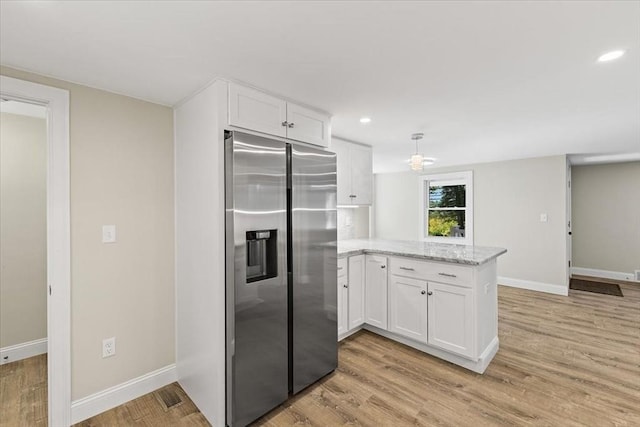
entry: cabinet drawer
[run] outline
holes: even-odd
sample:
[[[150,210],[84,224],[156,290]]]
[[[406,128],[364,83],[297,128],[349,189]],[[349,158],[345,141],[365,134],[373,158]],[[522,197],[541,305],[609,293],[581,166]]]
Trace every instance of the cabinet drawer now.
[[[341,258],[337,260],[337,278],[346,277],[348,273],[348,258]]]
[[[447,263],[415,260],[408,258],[389,258],[390,273],[399,276],[414,278],[422,280],[433,281],[452,284],[465,287],[472,287],[473,279],[473,269],[470,267]]]

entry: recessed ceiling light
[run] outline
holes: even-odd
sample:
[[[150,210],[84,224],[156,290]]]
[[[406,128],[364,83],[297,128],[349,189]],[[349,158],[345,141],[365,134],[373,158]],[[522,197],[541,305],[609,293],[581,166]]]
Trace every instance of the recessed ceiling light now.
[[[367,117],[363,117],[361,118],[360,119],[360,123],[367,124],[365,123],[369,123],[371,122],[371,118]]]
[[[623,50],[614,50],[616,51],[611,51],[606,53],[602,55],[598,58],[598,62],[606,62],[614,60],[619,58],[624,55],[625,51]]]

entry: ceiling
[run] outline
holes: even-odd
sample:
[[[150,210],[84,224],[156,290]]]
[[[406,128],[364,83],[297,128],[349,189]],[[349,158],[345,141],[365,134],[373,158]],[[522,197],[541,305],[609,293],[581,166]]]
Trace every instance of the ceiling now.
[[[333,135],[374,146],[374,171],[379,172],[408,170],[407,160],[415,148],[409,136],[415,132],[425,132],[419,151],[436,159],[439,166],[562,154],[637,153],[640,159],[640,2],[615,1],[517,2],[328,2],[303,1],[223,2],[170,1],[156,2],[1,2],[0,7],[0,60],[2,64],[172,106],[219,76],[240,80],[327,111],[333,115]],[[598,55],[614,49],[627,49],[627,55],[608,63],[596,63]],[[372,117],[366,126],[358,121],[361,116]]]

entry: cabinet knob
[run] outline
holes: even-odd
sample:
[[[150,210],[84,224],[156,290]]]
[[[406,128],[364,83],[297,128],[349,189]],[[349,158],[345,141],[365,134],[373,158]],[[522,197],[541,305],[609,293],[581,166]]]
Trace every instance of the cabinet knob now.
[[[422,296],[423,295],[427,292],[423,290],[421,292]]]
[[[427,294],[428,296],[429,294],[429,296],[433,294],[432,290],[431,292],[430,290]],[[424,291],[423,292],[424,294]]]
[[[385,265],[381,265],[381,269],[385,269],[387,267]]]
[[[345,288],[348,288],[348,285],[346,284],[342,286]]]
[[[288,125],[288,122],[286,121],[284,121],[280,124],[285,127],[289,126]]]
[[[294,127],[294,123],[292,122],[293,123],[288,123],[288,128],[292,128]]]

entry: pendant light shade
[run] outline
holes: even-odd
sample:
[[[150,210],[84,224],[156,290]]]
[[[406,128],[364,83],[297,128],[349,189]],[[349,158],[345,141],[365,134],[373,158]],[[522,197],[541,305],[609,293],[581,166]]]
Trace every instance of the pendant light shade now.
[[[411,156],[410,165],[412,170],[417,171],[423,171],[423,167],[424,157],[420,154],[417,153]]]
[[[416,145],[416,152],[411,157],[410,162],[410,166],[413,171],[422,171],[424,162],[424,156],[418,152],[418,141],[423,138],[424,134],[422,133],[414,133],[411,138],[415,141]]]

